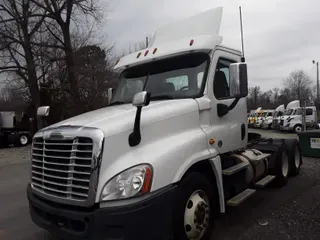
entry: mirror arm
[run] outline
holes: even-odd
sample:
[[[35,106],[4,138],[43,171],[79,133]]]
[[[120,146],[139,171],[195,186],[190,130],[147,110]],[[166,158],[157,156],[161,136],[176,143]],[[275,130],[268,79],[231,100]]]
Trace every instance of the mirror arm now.
[[[228,106],[224,104],[218,103],[217,106],[217,113],[219,117],[225,116],[230,111],[236,106],[240,99],[240,97],[236,97],[233,102],[232,102],[230,106]]]
[[[142,106],[138,106],[137,109],[135,119],[133,132],[129,135],[129,139],[128,139],[130,147],[133,147],[139,145],[141,141],[140,123],[141,118],[141,114]]]
[[[230,106],[228,106],[228,111],[231,111],[233,108],[234,110],[234,108],[238,103],[241,97],[236,97],[233,102],[232,102]]]

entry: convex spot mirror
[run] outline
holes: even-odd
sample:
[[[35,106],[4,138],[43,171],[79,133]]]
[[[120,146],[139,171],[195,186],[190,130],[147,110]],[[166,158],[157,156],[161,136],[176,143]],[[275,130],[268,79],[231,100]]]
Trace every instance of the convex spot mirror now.
[[[132,101],[132,105],[136,107],[140,107],[147,106],[150,102],[150,93],[149,93],[146,91],[141,91],[143,92],[139,92],[135,94]]]
[[[245,63],[232,63],[229,68],[230,80],[230,95],[233,97],[246,97],[248,94],[248,88],[247,69],[247,64]]]
[[[41,117],[45,117],[49,115],[50,111],[50,106],[41,106],[43,107],[39,107],[37,110],[37,115]]]

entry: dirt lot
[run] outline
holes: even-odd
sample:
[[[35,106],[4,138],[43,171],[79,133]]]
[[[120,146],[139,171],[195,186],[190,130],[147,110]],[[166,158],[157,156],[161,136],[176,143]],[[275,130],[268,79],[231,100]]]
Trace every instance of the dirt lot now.
[[[20,147],[12,148],[0,149],[0,168],[6,165],[16,163],[20,163],[27,162],[29,158],[30,150],[30,146],[26,146],[28,147]]]

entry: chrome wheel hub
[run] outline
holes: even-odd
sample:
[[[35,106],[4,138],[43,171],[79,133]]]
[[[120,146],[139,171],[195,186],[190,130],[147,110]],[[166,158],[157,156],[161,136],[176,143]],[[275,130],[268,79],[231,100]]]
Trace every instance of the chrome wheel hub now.
[[[185,208],[184,221],[185,233],[189,240],[199,240],[203,237],[209,226],[210,216],[210,209],[209,202],[208,198],[204,192],[199,190],[193,193],[188,200]]]

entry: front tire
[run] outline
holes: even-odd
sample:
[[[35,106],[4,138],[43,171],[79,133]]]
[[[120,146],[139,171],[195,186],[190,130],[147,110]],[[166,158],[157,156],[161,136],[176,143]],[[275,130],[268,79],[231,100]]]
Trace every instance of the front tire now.
[[[299,124],[294,126],[294,131],[295,133],[299,133],[302,132],[302,126]]]
[[[178,189],[175,201],[175,206],[173,214],[173,240],[210,240],[212,234],[214,222],[214,217],[217,213],[216,209],[217,205],[217,195],[215,190],[215,186],[213,186],[205,175],[197,172],[192,172],[182,179]]]

